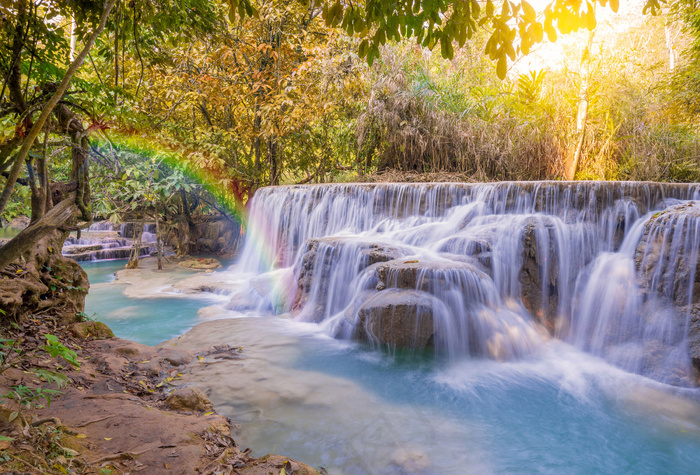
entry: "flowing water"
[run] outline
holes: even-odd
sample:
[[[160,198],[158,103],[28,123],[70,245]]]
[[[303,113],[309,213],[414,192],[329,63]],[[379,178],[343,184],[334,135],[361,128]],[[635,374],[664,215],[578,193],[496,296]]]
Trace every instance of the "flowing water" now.
[[[700,199],[696,186],[557,184],[489,185],[338,185],[260,189],[251,204],[247,243],[237,266],[213,276],[240,285],[229,304],[198,312],[209,301],[165,294],[153,299],[127,299],[112,283],[91,289],[87,312],[94,311],[121,336],[148,343],[169,338],[207,319],[229,318],[197,325],[177,345],[194,348],[224,343],[243,347],[243,359],[203,366],[185,377],[206,390],[219,411],[241,427],[235,440],[259,454],[278,452],[337,473],[621,473],[694,473],[700,462],[700,400],[688,354],[688,330],[699,239],[697,220],[660,212],[668,207],[695,207],[689,200]],[[400,296],[417,303],[416,332],[424,309],[431,315],[435,335],[426,349],[404,350],[383,342],[363,318],[365,310]],[[111,268],[88,268],[91,280],[110,273]],[[368,342],[359,344],[348,339],[363,334]]]

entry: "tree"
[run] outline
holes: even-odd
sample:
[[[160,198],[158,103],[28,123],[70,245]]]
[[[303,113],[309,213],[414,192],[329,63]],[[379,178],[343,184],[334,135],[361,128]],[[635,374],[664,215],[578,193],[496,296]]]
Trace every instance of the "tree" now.
[[[0,155],[6,157],[0,164],[0,170],[11,165],[0,200],[0,214],[6,206],[25,160],[44,125],[66,92],[73,77],[86,58],[91,47],[104,28],[110,12],[117,0],[108,0],[101,13],[97,24],[87,38],[82,50],[68,68],[58,85],[46,86],[45,95],[50,95],[47,101],[29,109],[21,89],[21,78],[20,67],[23,50],[31,56],[27,43],[29,27],[32,23],[36,27],[43,22],[37,16],[38,10],[34,8],[34,17],[30,16],[32,9],[26,0],[20,0],[17,5],[15,26],[12,38],[12,56],[9,61],[5,77],[10,93],[13,108],[22,118],[26,133],[16,134],[21,138],[15,142],[21,143],[20,150],[11,158],[14,142],[9,143]],[[57,122],[69,133],[73,146],[73,158],[71,170],[71,178],[74,183],[74,189],[65,200],[71,200],[75,206],[69,206],[68,210],[75,209],[74,214],[64,210],[43,214],[46,209],[46,198],[33,200],[42,209],[37,211],[36,216],[44,215],[26,230],[0,249],[0,269],[12,262],[24,252],[33,248],[38,241],[54,230],[66,224],[70,226],[73,219],[79,216],[88,222],[91,218],[87,208],[89,204],[89,178],[86,151],[86,134],[81,123],[76,123],[67,108],[63,107],[57,110]],[[35,109],[40,111],[39,117],[33,123],[32,116]],[[48,189],[44,189],[43,194],[47,197]]]
[[[487,0],[484,6],[477,0],[398,0],[390,2],[383,0],[367,0],[363,2],[323,2],[323,18],[329,26],[340,27],[350,35],[358,35],[362,40],[359,46],[359,54],[371,65],[379,56],[379,47],[390,40],[397,41],[401,38],[414,38],[419,45],[432,49],[439,44],[443,57],[451,59],[454,55],[453,41],[461,47],[481,28],[490,28],[491,33],[485,48],[485,53],[496,62],[498,76],[502,79],[506,76],[508,59],[513,61],[518,53],[528,54],[534,45],[543,41],[545,35],[551,42],[556,40],[558,31],[565,34],[585,28],[592,32],[597,25],[595,3],[617,12],[620,0],[553,0],[540,16],[526,0],[516,1],[504,0],[498,9],[495,1]],[[230,7],[232,20],[237,12],[241,17],[254,14],[255,10],[250,0],[226,0]],[[665,0],[647,0],[642,11],[658,14]],[[694,0],[672,0],[673,4]]]

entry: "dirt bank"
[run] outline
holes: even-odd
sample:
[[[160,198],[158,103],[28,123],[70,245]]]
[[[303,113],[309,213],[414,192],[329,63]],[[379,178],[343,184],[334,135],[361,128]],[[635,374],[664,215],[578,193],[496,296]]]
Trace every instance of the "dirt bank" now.
[[[232,439],[230,421],[216,413],[205,394],[191,387],[177,387],[186,368],[203,360],[236,359],[240,349],[222,346],[193,351],[155,348],[109,336],[110,331],[91,322],[78,323],[68,328],[57,316],[26,317],[23,322],[3,331],[3,337],[16,340],[19,344],[3,343],[3,360],[9,361],[0,375],[0,473],[79,473],[116,474],[136,473],[159,474],[190,474],[237,473],[244,474],[293,473],[297,474],[318,473],[314,469],[298,462],[274,455],[255,459]],[[57,394],[47,393],[51,398],[50,404],[39,395],[46,389],[59,390],[46,371],[59,372],[67,377],[66,386]],[[47,334],[56,336],[67,353],[54,358],[45,350]],[[74,351],[79,368],[70,364],[70,351]]]

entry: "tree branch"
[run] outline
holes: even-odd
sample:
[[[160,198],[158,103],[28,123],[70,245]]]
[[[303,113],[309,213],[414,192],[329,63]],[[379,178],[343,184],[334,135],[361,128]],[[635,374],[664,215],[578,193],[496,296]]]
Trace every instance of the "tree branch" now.
[[[68,69],[56,91],[42,111],[40,116],[27,135],[17,156],[4,190],[0,196],[0,215],[4,211],[8,203],[21,167],[22,163],[28,155],[29,151],[44,125],[49,116],[67,89],[72,78],[87,56],[87,54],[97,38],[104,28],[109,14],[117,0],[109,0],[102,14],[99,25],[95,29],[88,39],[83,49]]]

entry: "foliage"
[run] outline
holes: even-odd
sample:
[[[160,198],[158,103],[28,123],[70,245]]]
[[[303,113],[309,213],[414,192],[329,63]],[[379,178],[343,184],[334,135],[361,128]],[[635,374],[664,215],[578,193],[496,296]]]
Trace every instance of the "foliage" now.
[[[44,335],[47,342],[43,347],[44,350],[50,354],[52,358],[62,357],[67,362],[76,368],[80,368],[80,364],[77,360],[77,354],[72,350],[71,350],[61,343],[56,336],[49,334]]]
[[[18,405],[18,409],[12,412],[7,419],[11,422],[21,416],[24,410],[43,407],[44,401],[47,407],[50,407],[51,398],[61,393],[55,390],[38,387],[31,387],[20,384],[20,385],[10,387],[8,392],[0,394],[0,400],[6,399],[15,401]]]
[[[0,338],[0,376],[8,368],[20,358],[21,351],[18,347],[18,340],[12,339]]]

